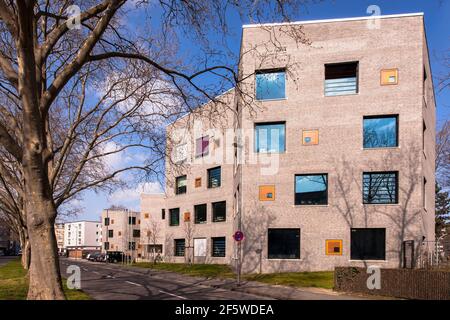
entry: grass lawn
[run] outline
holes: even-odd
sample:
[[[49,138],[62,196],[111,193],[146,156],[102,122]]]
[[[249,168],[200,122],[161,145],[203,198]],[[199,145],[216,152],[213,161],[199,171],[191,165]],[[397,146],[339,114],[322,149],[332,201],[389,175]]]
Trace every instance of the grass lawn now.
[[[28,288],[28,284],[27,273],[22,267],[20,259],[16,259],[11,261],[4,265],[0,267],[0,300],[25,300],[27,295]],[[68,300],[90,300],[90,297],[85,293],[80,290],[69,290],[66,285],[66,281],[63,281],[64,289],[66,296]]]
[[[243,275],[243,279],[250,281],[257,281],[269,284],[299,287],[312,287],[332,289],[334,284],[334,274],[331,270],[330,272],[309,272],[287,273],[261,274],[257,274]],[[232,278],[236,277],[229,265],[209,264],[195,264],[191,265],[175,263],[161,263],[155,264],[141,262],[143,263],[135,263],[134,266],[138,267],[149,268],[157,270],[163,270],[185,274],[191,276],[197,276],[221,278]]]
[[[269,284],[290,286],[297,287],[314,287],[321,288],[332,289],[334,285],[334,271],[326,271],[322,272],[309,272],[287,273],[259,274],[244,275],[244,279],[251,281],[257,281]]]

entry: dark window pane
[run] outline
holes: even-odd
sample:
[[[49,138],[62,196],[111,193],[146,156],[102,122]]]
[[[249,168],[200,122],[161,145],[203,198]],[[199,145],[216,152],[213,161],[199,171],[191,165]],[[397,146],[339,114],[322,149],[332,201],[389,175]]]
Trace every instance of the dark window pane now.
[[[212,203],[212,210],[213,218],[213,222],[219,222],[226,221],[226,201],[220,201],[222,202],[218,202]]]
[[[358,62],[351,62],[349,63],[329,64],[325,65],[325,96],[334,96],[350,94],[354,94],[358,92],[358,82],[357,78]]]
[[[285,71],[281,70],[275,70],[271,71],[261,71],[256,73],[256,100],[277,99],[281,99],[285,98]]]
[[[364,148],[394,147],[398,146],[398,127],[397,129],[398,120],[397,116],[390,116],[388,117],[364,117],[363,122],[363,127],[364,132],[363,143]]]
[[[105,250],[109,250],[109,242],[105,242],[104,244],[104,248]]]
[[[113,237],[113,230],[108,230],[108,237],[111,238]]]
[[[327,205],[327,174],[316,174],[312,175],[295,175],[295,205]]]
[[[163,221],[165,218],[165,209],[162,209],[161,213],[161,217]]]
[[[173,209],[169,209],[170,220],[169,222],[170,226],[178,226],[179,224],[180,217],[180,213],[179,208],[175,208]]]
[[[131,225],[135,225],[136,223],[136,217],[129,217],[128,219],[128,223]]]
[[[351,259],[356,260],[385,260],[385,228],[351,228]]]
[[[105,218],[104,221],[104,225],[107,226],[110,224],[110,218]]]
[[[174,255],[177,256],[184,256],[185,254],[185,239],[175,239],[174,242],[175,249],[174,251]]]
[[[134,242],[129,242],[128,245],[128,249],[131,250],[135,250],[136,248],[136,243]]]
[[[187,189],[187,176],[185,175],[176,178],[176,191],[175,189],[176,194],[182,194],[186,193]]]
[[[207,206],[206,204],[202,204],[200,205],[195,205],[194,207],[195,219],[195,223],[197,224],[202,223],[206,223],[207,219]]]
[[[212,256],[215,257],[225,257],[226,251],[226,241],[225,237],[216,237],[212,238]]]
[[[366,204],[389,204],[398,202],[397,182],[398,176],[397,172],[373,172],[371,173],[363,173],[363,202]]]
[[[213,188],[222,186],[221,185],[221,167],[217,167],[208,170],[208,188]]]
[[[285,123],[261,123],[255,125],[255,152],[268,153],[277,153],[285,151]]]
[[[300,259],[300,229],[268,229],[268,259]]]
[[[140,230],[135,230],[137,229],[133,230],[133,237],[140,237]]]

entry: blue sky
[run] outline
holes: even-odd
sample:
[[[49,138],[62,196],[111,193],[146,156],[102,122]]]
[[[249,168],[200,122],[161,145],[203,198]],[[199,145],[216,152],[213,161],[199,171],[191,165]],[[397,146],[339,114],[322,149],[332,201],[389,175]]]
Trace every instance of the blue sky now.
[[[424,12],[429,50],[432,67],[433,77],[436,85],[438,75],[444,72],[444,67],[439,59],[445,51],[450,49],[450,1],[446,0],[395,0],[375,1],[357,0],[353,1],[345,0],[329,0],[309,5],[302,11],[293,16],[295,20],[305,20],[326,19],[367,16],[367,8],[371,5],[378,5],[383,15],[420,12]],[[161,192],[158,183],[137,183],[129,189],[120,190],[112,195],[89,192],[85,194],[83,199],[79,203],[81,210],[77,217],[73,217],[67,220],[80,219],[87,219],[92,220],[99,219],[102,209],[106,208],[113,204],[126,206],[131,209],[139,210],[139,189],[148,192]],[[234,12],[229,12],[228,19],[230,34],[225,40],[234,56],[238,56],[242,25],[249,21],[242,21]],[[443,92],[436,91],[438,125],[450,117],[450,89]],[[198,46],[190,39],[181,37],[180,50],[186,58],[195,56],[198,52]],[[212,40],[221,41],[213,34],[209,34]],[[153,27],[157,28],[157,22],[153,22]],[[112,159],[119,162],[124,159]],[[234,61],[227,60],[228,65]],[[134,23],[139,23],[138,17]],[[133,155],[139,157],[143,155]]]

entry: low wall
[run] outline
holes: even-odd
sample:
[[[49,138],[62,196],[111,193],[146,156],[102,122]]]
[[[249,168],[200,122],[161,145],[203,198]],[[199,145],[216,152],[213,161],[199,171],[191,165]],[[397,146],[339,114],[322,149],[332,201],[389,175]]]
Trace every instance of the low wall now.
[[[380,269],[381,273],[380,281],[381,289],[374,289],[370,290],[367,286],[367,279],[371,276],[367,272],[367,268],[351,267],[335,267],[334,282],[335,290],[340,291],[360,293],[375,295],[412,299],[450,300],[450,271],[429,270],[415,269]]]

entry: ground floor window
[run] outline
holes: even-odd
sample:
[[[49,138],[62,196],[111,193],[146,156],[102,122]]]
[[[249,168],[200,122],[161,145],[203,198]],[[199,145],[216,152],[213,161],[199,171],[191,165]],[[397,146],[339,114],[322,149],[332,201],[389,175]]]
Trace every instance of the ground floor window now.
[[[155,245],[148,245],[147,248],[147,252],[150,253],[157,253],[161,254],[163,249],[163,245],[157,244]]]
[[[300,229],[283,229],[268,229],[268,259],[300,259]]]
[[[184,256],[185,254],[185,239],[175,239],[174,242],[175,250],[174,255],[177,256]]]
[[[226,241],[225,237],[216,237],[212,238],[212,256],[215,257],[225,257],[226,249]]]
[[[351,260],[385,260],[385,246],[386,230],[383,228],[351,228]]]

